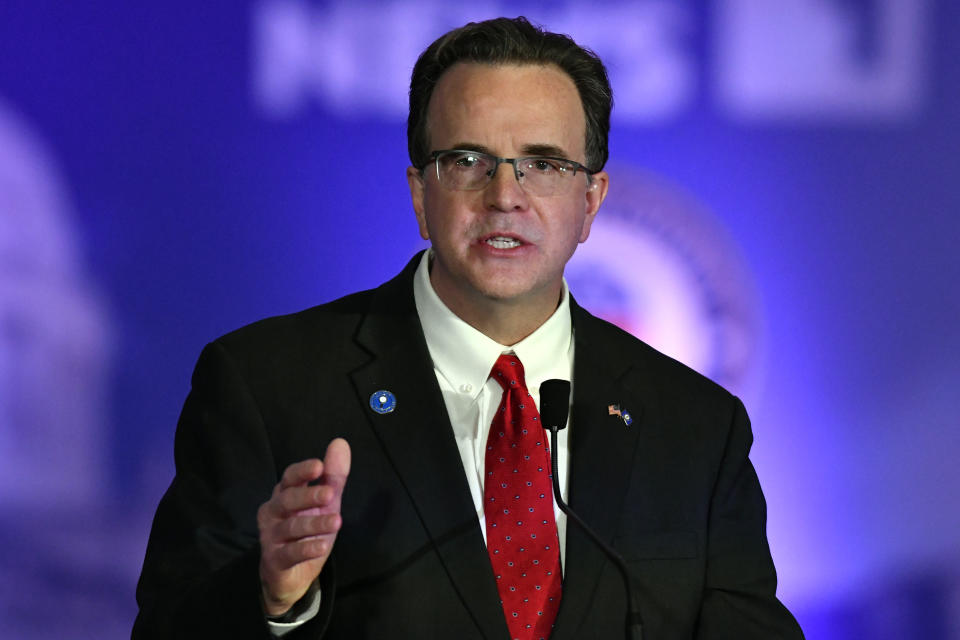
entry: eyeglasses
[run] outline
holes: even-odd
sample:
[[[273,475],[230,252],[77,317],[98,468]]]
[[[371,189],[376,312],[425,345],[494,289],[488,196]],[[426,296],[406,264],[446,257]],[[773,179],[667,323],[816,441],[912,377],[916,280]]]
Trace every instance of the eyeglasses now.
[[[574,161],[558,157],[536,156],[513,158],[503,158],[482,152],[465,150],[438,150],[431,153],[431,161],[435,164],[437,177],[440,184],[447,189],[470,191],[484,189],[493,179],[501,163],[512,164],[517,182],[531,195],[542,196],[562,195],[568,191],[574,182],[574,176],[581,171],[586,175],[589,182],[593,173],[583,165]],[[424,165],[420,170],[422,174],[428,165]]]

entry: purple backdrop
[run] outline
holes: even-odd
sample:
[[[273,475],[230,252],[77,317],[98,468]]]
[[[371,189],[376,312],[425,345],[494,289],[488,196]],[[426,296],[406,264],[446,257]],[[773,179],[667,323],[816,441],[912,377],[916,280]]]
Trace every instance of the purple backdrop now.
[[[931,0],[756,0],[509,3],[481,0],[465,9],[435,0],[414,3],[280,0],[89,4],[10,0],[0,5],[0,481],[0,636],[22,638],[126,638],[135,612],[133,590],[153,510],[172,473],[172,435],[195,358],[206,341],[257,318],[303,308],[387,279],[421,246],[406,192],[405,95],[409,73],[418,52],[440,33],[465,21],[518,12],[594,47],[610,66],[616,99],[611,148],[612,191],[591,240],[576,257],[568,278],[578,298],[744,396],[757,433],[753,457],[768,496],[770,534],[784,601],[795,611],[809,638],[960,639],[959,465],[960,295],[958,151],[960,147],[958,4]]]

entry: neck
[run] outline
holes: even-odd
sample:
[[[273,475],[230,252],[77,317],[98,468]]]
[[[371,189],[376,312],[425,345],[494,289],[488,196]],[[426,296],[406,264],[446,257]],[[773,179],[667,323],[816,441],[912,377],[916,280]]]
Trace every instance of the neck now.
[[[436,293],[448,308],[461,319],[491,339],[504,346],[511,346],[521,341],[542,326],[556,310],[560,300],[562,289],[554,289],[537,296],[526,296],[522,299],[504,299],[486,298],[465,300],[449,291],[443,291],[434,286]]]

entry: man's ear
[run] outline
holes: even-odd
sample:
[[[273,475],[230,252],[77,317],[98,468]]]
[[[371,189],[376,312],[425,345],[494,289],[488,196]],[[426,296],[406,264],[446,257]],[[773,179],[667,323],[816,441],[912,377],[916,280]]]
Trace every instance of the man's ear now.
[[[586,201],[585,217],[579,240],[580,243],[585,242],[589,236],[592,223],[596,216],[602,203],[606,197],[609,185],[609,177],[606,172],[602,171],[596,173],[592,176],[585,195]]]
[[[416,216],[421,237],[425,240],[429,240],[429,233],[426,222],[424,204],[424,190],[425,188],[424,179],[420,171],[411,166],[406,169],[406,174],[413,207]]]

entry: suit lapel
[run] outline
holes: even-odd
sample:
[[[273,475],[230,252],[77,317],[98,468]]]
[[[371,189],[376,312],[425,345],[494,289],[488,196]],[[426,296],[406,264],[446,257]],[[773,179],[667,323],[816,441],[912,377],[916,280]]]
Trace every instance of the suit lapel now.
[[[458,451],[413,301],[412,280],[419,258],[419,254],[399,276],[376,290],[371,312],[364,319],[357,333],[357,341],[373,355],[371,361],[351,374],[357,396],[372,427],[412,501],[445,567],[451,581],[485,638],[502,638],[508,635],[490,565]],[[396,396],[396,408],[392,413],[378,414],[368,407],[370,396],[377,390],[389,390]]]
[[[570,441],[569,505],[606,543],[611,544],[617,532],[643,426],[643,404],[626,390],[633,387],[624,383],[633,376],[631,365],[619,350],[599,334],[607,328],[571,301],[575,338],[574,389]],[[591,607],[591,601],[607,558],[575,523],[568,521],[563,599],[553,639],[573,639]],[[631,412],[632,424],[628,427],[621,418],[609,413],[608,406],[616,403]]]

